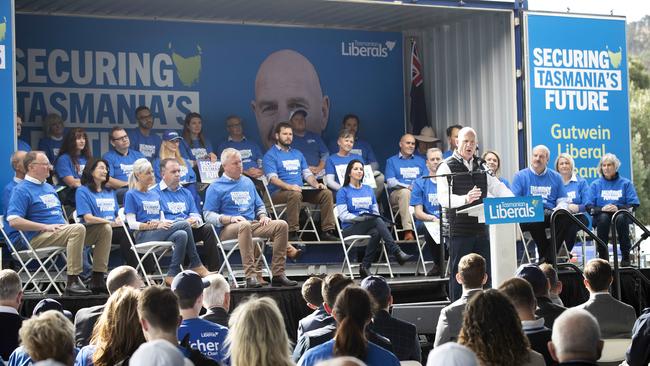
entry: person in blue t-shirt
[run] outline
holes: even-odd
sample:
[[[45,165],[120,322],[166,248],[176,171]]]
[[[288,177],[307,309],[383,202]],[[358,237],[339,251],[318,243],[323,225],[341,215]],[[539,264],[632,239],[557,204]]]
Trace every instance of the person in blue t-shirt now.
[[[338,241],[339,238],[335,231],[335,225],[333,213],[333,196],[323,183],[319,183],[307,163],[303,154],[297,150],[290,147],[293,140],[293,132],[290,124],[283,122],[276,125],[275,132],[276,144],[271,147],[264,156],[263,161],[264,170],[269,182],[269,192],[274,203],[286,203],[286,220],[289,226],[289,240],[298,240],[299,217],[302,201],[319,204],[321,216],[321,227],[323,232],[321,239],[327,241]],[[303,188],[303,180],[307,182],[311,188]]]
[[[589,184],[575,173],[574,168],[574,161],[572,156],[566,153],[560,153],[556,159],[555,164],[556,171],[561,175],[569,201],[566,209],[571,213],[586,226],[589,224],[588,214],[586,211],[586,206],[590,201],[589,194]],[[565,239],[569,258],[572,256],[571,251],[575,243],[579,227],[575,223],[571,223],[571,227],[567,229],[567,233]]]
[[[174,243],[171,260],[165,281],[170,284],[174,276],[179,273],[185,258],[189,257],[189,268],[203,276],[210,274],[202,263],[197,251],[190,225],[186,220],[174,221],[163,220],[161,213],[160,196],[158,192],[150,189],[155,183],[154,173],[150,162],[145,159],[139,159],[134,163],[133,172],[129,179],[129,189],[125,196],[124,212],[130,229],[135,231],[134,235],[137,243],[153,241],[170,241]]]
[[[149,108],[145,106],[138,106],[135,111],[138,127],[133,129],[128,132],[129,138],[134,150],[138,151],[144,155],[144,157],[151,161],[158,157],[159,149],[162,141],[160,137],[152,131],[153,125],[153,116]]]
[[[497,177],[506,187],[510,189],[510,184],[508,180],[502,177],[500,173],[501,161],[500,155],[495,151],[489,150],[483,153],[482,158],[485,162],[487,166],[490,170],[493,176]]]
[[[379,172],[380,168],[373,149],[369,142],[360,138],[359,137],[359,130],[360,120],[359,116],[350,113],[345,115],[342,120],[342,124],[341,128],[350,131],[354,136],[354,143],[350,153],[360,155],[365,164],[370,164],[374,172]],[[334,154],[339,151],[338,140],[331,140],[328,146],[330,153]],[[382,182],[384,181],[383,174],[381,177]]]
[[[403,240],[415,240],[409,209],[410,199],[413,183],[427,172],[426,164],[424,159],[418,155],[414,155],[416,141],[413,135],[406,134],[401,137],[399,144],[400,150],[397,155],[392,156],[387,160],[385,174],[387,186],[390,190],[389,200],[393,209],[397,208],[399,213],[402,228],[404,232]]]
[[[293,130],[293,139],[290,147],[299,151],[303,154],[312,173],[320,180],[325,174],[325,163],[329,154],[328,150],[320,135],[310,131],[306,130],[306,121],[307,113],[305,109],[300,108],[291,112],[289,120]]]
[[[359,159],[354,159],[347,164],[344,184],[337,193],[336,200],[336,207],[337,215],[342,224],[342,235],[345,237],[353,235],[370,235],[371,238],[365,249],[365,254],[359,268],[359,273],[362,278],[368,277],[371,264],[379,254],[381,247],[380,241],[383,240],[388,253],[393,254],[401,266],[413,257],[403,252],[395,242],[383,218],[380,217],[378,206],[374,193],[370,187],[362,184],[364,173],[363,163]]]
[[[72,323],[62,312],[55,310],[49,310],[43,312],[24,321],[19,332],[21,342],[21,346],[14,350],[9,359],[7,365],[14,366],[27,366],[35,364],[40,364],[47,360],[65,365],[72,365],[78,351],[74,345],[74,328]]]
[[[438,245],[440,241],[439,237],[433,238],[429,232],[424,226],[424,222],[435,222],[437,226],[440,222],[440,205],[438,199],[436,177],[426,179],[417,179],[413,186],[413,190],[411,194],[410,205],[414,207],[414,215],[417,220],[416,225],[419,234],[424,234],[426,243],[430,246],[433,262],[433,266],[427,273],[428,276],[436,276],[441,274],[440,269],[441,260],[443,251],[446,252],[446,248],[442,248]],[[426,154],[426,163],[428,170],[428,175],[435,175],[438,167],[442,160],[442,151],[438,148],[430,148]]]
[[[225,122],[228,134],[228,138],[218,146],[217,151],[219,157],[226,148],[233,148],[239,151],[242,157],[243,169],[243,174],[255,180],[260,179],[264,174],[262,167],[262,162],[263,154],[258,144],[247,139],[243,132],[243,122],[240,116],[231,115],[227,117]]]
[[[550,227],[550,218],[554,210],[559,208],[566,209],[569,201],[561,176],[556,172],[548,167],[548,162],[550,158],[550,151],[544,144],[533,147],[530,167],[521,170],[515,174],[511,187],[514,196],[539,196],[543,198],[544,214],[544,222],[524,223],[520,224],[522,231],[529,231],[536,244],[540,263],[545,262],[550,263],[553,249],[549,240],[546,235],[546,229]],[[567,235],[567,230],[571,225],[572,221],[567,217],[562,215],[557,218],[556,226],[557,230],[556,237],[556,250],[560,248]]]
[[[198,350],[204,355],[218,362],[227,362],[227,349],[225,342],[228,332],[228,328],[201,318],[199,316],[202,307],[203,295],[203,289],[209,286],[209,281],[202,279],[195,271],[187,270],[176,275],[172,283],[171,288],[179,299],[180,314],[183,318],[177,332],[178,338],[182,342],[188,342],[191,348]]]
[[[22,130],[23,118],[21,114],[17,114],[16,117],[16,130],[17,146],[16,151],[25,151],[27,152],[32,151],[30,144],[26,142],[19,138],[21,135]]]
[[[219,269],[219,257],[216,238],[212,225],[208,223],[204,224],[202,216],[197,207],[193,197],[190,191],[180,185],[180,163],[175,159],[169,158],[161,160],[160,164],[162,179],[153,189],[157,191],[160,197],[161,210],[165,219],[174,221],[185,220],[190,224],[193,237],[195,242],[202,241],[205,252],[206,262],[208,270],[215,271]]]
[[[64,140],[55,163],[55,171],[59,180],[58,184],[69,188],[61,192],[63,199],[63,204],[74,206],[75,189],[81,185],[80,178],[84,168],[87,163],[92,157],[91,147],[88,141],[88,136],[83,128],[73,128],[65,135]]]
[[[15,231],[7,222],[7,212],[10,202],[10,198],[14,188],[18,184],[24,180],[26,172],[23,162],[27,152],[19,150],[12,154],[10,161],[15,174],[12,180],[7,183],[2,192],[3,225],[6,235],[11,238],[16,236]],[[5,248],[2,249],[4,252]]]
[[[133,169],[133,163],[137,160],[145,156],[139,152],[130,148],[130,139],[125,129],[116,125],[109,134],[110,145],[114,148],[103,155],[103,159],[107,161],[110,174],[110,178],[106,185],[116,191],[118,203],[123,204],[123,197],[128,187],[128,179]]]
[[[43,125],[45,136],[39,140],[38,146],[38,150],[44,151],[50,161],[55,161],[57,156],[58,156],[63,142],[64,132],[64,122],[61,116],[55,113],[51,113],[45,117]]]
[[[258,194],[251,179],[242,175],[242,161],[240,152],[233,148],[227,148],[222,152],[221,157],[224,171],[223,175],[210,185],[206,193],[206,203],[203,210],[206,221],[217,227],[221,240],[237,239],[242,259],[247,288],[258,288],[264,284],[261,273],[261,261],[255,258],[255,245],[252,238],[259,237],[272,239],[273,246],[272,267],[272,286],[295,286],[296,282],[288,279],[285,274],[285,266],[288,243],[288,224],[283,220],[272,220],[268,217],[264,203]]]
[[[67,267],[67,279],[66,294],[82,295],[91,293],[77,278],[82,271],[82,255],[84,244],[93,247],[93,268],[91,288],[97,291],[101,291],[105,288],[104,275],[107,271],[108,257],[110,250],[111,235],[110,226],[106,225],[99,225],[87,228],[80,224],[68,224],[63,215],[61,204],[53,187],[46,182],[51,166],[45,154],[39,151],[31,151],[25,156],[23,164],[27,173],[24,180],[13,189],[7,211],[7,220],[13,228],[24,232],[31,245],[34,249],[50,246],[59,246],[66,247]],[[12,243],[20,243],[17,231],[12,239]]]
[[[597,232],[597,236],[607,244],[612,216],[619,210],[634,210],[640,203],[634,185],[630,180],[619,175],[620,161],[614,154],[608,153],[601,158],[598,167],[601,177],[590,184],[590,201],[587,205],[587,209],[593,217]],[[630,266],[630,254],[631,246],[629,234],[629,225],[633,222],[626,216],[619,216],[615,224],[618,239],[620,243],[621,259],[619,264],[623,267]],[[597,246],[599,258],[609,260],[608,249]]]
[[[184,121],[184,127],[182,133],[183,139],[181,143],[181,153],[182,157],[190,161],[203,160],[218,161],[217,155],[214,152],[211,142],[205,137],[202,131],[202,118],[200,114],[192,111],[191,113],[187,114]]]
[[[458,133],[463,127],[463,126],[459,124],[448,126],[446,130],[446,134],[448,142],[448,150],[443,153],[443,159],[445,159],[452,156],[454,151],[457,149]]]
[[[332,313],[337,323],[336,333],[334,339],[308,350],[299,360],[298,366],[314,366],[320,361],[341,356],[351,356],[359,359],[369,366],[399,366],[400,362],[394,354],[369,341],[366,336],[365,329],[372,320],[372,302],[367,291],[355,286],[348,286],[337,296]]]

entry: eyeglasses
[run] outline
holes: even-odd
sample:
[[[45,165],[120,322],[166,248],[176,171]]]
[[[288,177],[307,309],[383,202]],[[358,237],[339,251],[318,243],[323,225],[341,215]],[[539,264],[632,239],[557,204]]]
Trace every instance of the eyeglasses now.
[[[152,114],[147,114],[149,115],[142,115],[139,117],[137,118],[140,120],[150,119],[152,118]]]
[[[227,125],[227,128],[241,127],[241,124],[233,124],[231,125]]]
[[[46,166],[50,166],[52,165],[48,162],[33,162],[30,164],[39,165]]]
[[[112,141],[120,141],[124,142],[128,140],[129,139],[128,135],[125,135],[117,138],[113,138]]]

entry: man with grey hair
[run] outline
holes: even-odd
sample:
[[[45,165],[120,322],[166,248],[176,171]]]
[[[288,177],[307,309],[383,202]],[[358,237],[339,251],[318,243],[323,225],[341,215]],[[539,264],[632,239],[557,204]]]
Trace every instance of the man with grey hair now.
[[[540,263],[549,262],[554,250],[546,234],[546,229],[550,227],[550,218],[555,209],[568,209],[569,199],[561,175],[548,167],[550,156],[550,151],[544,144],[533,147],[530,167],[521,170],[514,175],[511,189],[515,196],[541,196],[543,200],[544,214],[544,222],[520,223],[522,231],[528,231],[531,235],[536,244]],[[563,215],[558,218],[556,225],[557,231],[556,235],[558,250],[573,224],[569,217]]]
[[[17,311],[22,302],[23,297],[22,284],[19,276],[15,271],[8,269],[0,270],[0,327],[3,331],[0,334],[0,359],[8,360],[10,355],[19,345],[19,341],[18,332],[22,324],[22,318]]]
[[[268,217],[264,203],[257,192],[251,179],[243,175],[242,159],[239,151],[232,148],[226,148],[221,155],[222,166],[224,171],[223,175],[213,182],[207,190],[203,212],[207,222],[213,225],[219,232],[221,240],[238,239],[239,246],[246,279],[246,288],[261,288],[261,261],[256,262],[255,247],[252,237],[270,238],[273,244],[272,269],[272,286],[295,286],[297,282],[286,278],[285,271],[286,253],[288,241],[288,224],[282,220],[273,220]]]
[[[207,312],[200,318],[223,326],[228,327],[230,303],[230,286],[224,277],[220,274],[213,274],[206,277],[205,280],[209,281],[210,285],[203,290],[203,307],[207,309]]]
[[[548,345],[549,351],[554,360],[558,361],[560,365],[569,365],[578,366],[597,365],[596,361],[600,358],[603,347],[603,342],[600,336],[600,331],[597,320],[590,313],[585,310],[572,308],[566,311],[556,319],[553,327],[551,341]]]

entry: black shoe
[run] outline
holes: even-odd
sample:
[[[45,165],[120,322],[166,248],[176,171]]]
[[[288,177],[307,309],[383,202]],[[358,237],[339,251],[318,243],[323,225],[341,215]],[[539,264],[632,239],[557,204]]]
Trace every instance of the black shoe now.
[[[340,238],[337,233],[333,230],[328,230],[330,231],[323,232],[320,236],[321,241],[332,241],[339,242],[340,240]]]
[[[90,289],[90,290],[93,294],[97,295],[102,294],[109,294],[109,292],[106,286],[92,286],[91,284]]]
[[[295,231],[290,231],[288,234],[288,241],[292,242],[296,241],[300,241],[300,235]]]
[[[413,255],[410,255],[405,253],[401,250],[398,250],[394,255],[397,261],[400,265],[404,265],[405,263],[413,258]]]
[[[78,281],[74,281],[66,286],[65,290],[65,294],[73,296],[88,295],[92,294],[92,291],[85,287],[82,283]]]
[[[433,267],[427,272],[427,276],[432,276],[432,277],[436,276],[440,276],[440,267],[435,264],[433,264]]]
[[[362,263],[360,266],[359,264],[359,271],[360,279],[362,279],[362,280],[370,275],[369,271],[368,267],[367,269]]]
[[[294,281],[287,278],[286,275],[281,275],[279,276],[273,276],[271,281],[271,285],[274,287],[280,287],[284,286],[287,287],[296,286],[298,281]]]
[[[248,277],[250,278],[246,278],[246,282],[245,287],[248,288],[260,288],[263,286],[258,282],[256,277]]]

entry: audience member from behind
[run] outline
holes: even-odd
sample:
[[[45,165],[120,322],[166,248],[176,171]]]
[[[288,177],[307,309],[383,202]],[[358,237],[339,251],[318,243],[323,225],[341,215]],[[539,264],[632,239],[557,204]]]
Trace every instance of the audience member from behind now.
[[[323,280],[318,277],[312,276],[303,283],[301,291],[303,299],[305,300],[306,304],[313,312],[299,321],[297,333],[297,340],[305,333],[322,327],[326,325],[334,323],[334,318],[325,310],[322,293],[322,288]]]
[[[393,352],[400,361],[413,360],[421,362],[421,351],[417,331],[415,325],[398,319],[391,316],[389,310],[393,303],[393,299],[390,287],[384,278],[380,276],[373,275],[365,278],[359,285],[369,293],[377,308],[374,312],[373,318],[369,328],[381,335],[390,339],[393,348]]]
[[[74,321],[75,333],[75,345],[80,348],[89,344],[94,326],[97,320],[104,311],[106,304],[102,304],[97,306],[79,309],[75,315]],[[134,268],[129,266],[124,265],[115,268],[108,273],[106,283],[109,294],[115,293],[119,289],[123,287],[130,287],[136,289],[144,288],[144,283]]]
[[[230,303],[231,299],[230,294],[230,286],[224,277],[220,274],[212,274],[204,278],[210,285],[203,290],[203,307],[208,311],[200,318],[226,327],[228,326]]]
[[[555,364],[549,353],[547,345],[551,338],[551,330],[544,326],[544,318],[536,319],[535,316],[536,302],[532,287],[526,280],[519,278],[509,278],[497,289],[506,296],[512,303],[521,321],[523,332],[527,337],[533,350],[543,355],[547,365]]]
[[[586,265],[583,272],[584,278],[583,282],[590,294],[590,298],[583,304],[576,306],[576,308],[587,310],[596,318],[600,327],[600,332],[603,339],[614,338],[630,338],[631,334],[632,328],[636,320],[636,313],[633,307],[614,298],[609,292],[609,288],[613,280],[612,273],[612,269],[609,263],[603,259],[592,259]]]
[[[488,275],[486,272],[486,263],[483,257],[475,253],[471,253],[461,257],[458,267],[458,272],[456,275],[456,281],[462,285],[463,290],[461,298],[443,308],[438,319],[434,344],[435,348],[447,342],[455,342],[462,326],[463,316],[468,301],[474,296],[482,291],[483,287],[487,281]]]
[[[429,353],[426,366],[478,366],[479,364],[475,354],[468,348],[454,342],[448,342],[443,345],[436,347]]]
[[[23,318],[19,315],[18,310],[22,302],[23,297],[22,284],[19,275],[14,271],[10,269],[0,270],[0,328],[3,330],[0,333],[0,359],[4,360],[8,360],[11,353],[18,347],[19,343],[18,332],[23,322]]]
[[[553,303],[550,298],[550,285],[548,280],[538,265],[532,264],[527,264],[519,267],[514,276],[524,279],[531,284],[537,301],[537,308],[535,315],[539,318],[544,318],[544,323],[547,328],[552,329],[554,320],[567,309]]]
[[[308,366],[315,365],[318,361],[338,356],[352,356],[364,361],[368,366],[399,365],[399,361],[394,354],[371,342],[367,339],[365,329],[372,320],[372,301],[367,291],[355,286],[348,286],[337,297],[332,313],[338,324],[334,339],[307,351],[297,364],[301,366]]]
[[[186,358],[180,350],[166,340],[159,339],[143,343],[136,351],[131,358],[130,362],[134,365],[143,366],[195,366],[190,360]]]
[[[643,310],[643,311],[635,323],[632,332],[632,342],[626,353],[626,361],[629,366],[644,366],[650,363],[650,307]]]
[[[550,288],[549,293],[549,297],[553,303],[560,306],[564,306],[560,295],[563,289],[563,283],[559,280],[558,273],[552,265],[547,263],[544,263],[539,266],[542,271],[543,271],[549,282]]]
[[[544,357],[531,349],[530,344],[523,332],[521,323],[514,307],[507,297],[496,290],[490,289],[476,295],[468,302],[458,342],[470,348],[476,355],[482,365],[519,366],[545,366]]]
[[[228,328],[203,319],[199,318],[199,314],[202,307],[203,299],[203,290],[211,284],[207,280],[202,279],[196,272],[186,270],[175,276],[171,287],[178,298],[180,309],[180,313],[183,319],[178,330],[178,338],[184,346],[188,345],[204,354],[206,356],[218,362],[225,360],[226,356],[226,352],[224,346],[224,342],[228,332]]]
[[[246,366],[250,365],[261,366],[285,366],[294,365],[290,357],[291,351],[288,337],[282,315],[274,300],[268,297],[258,298],[253,298],[239,305],[234,311],[229,321],[230,331],[227,336],[226,345],[232,366]]]
[[[553,327],[552,336],[552,341],[548,344],[549,351],[554,360],[558,361],[559,365],[584,366],[597,365],[596,361],[600,358],[603,346],[597,321],[589,312],[581,309],[571,308],[558,317]]]
[[[109,366],[121,363],[123,365],[129,364],[129,360],[132,355],[145,340],[139,321],[137,310],[139,291],[129,287],[123,287],[114,292],[108,299],[104,310],[94,327],[93,334],[90,344],[82,348],[76,356],[75,365],[80,366],[92,365],[97,366]]]
[[[74,331],[72,323],[60,311],[50,310],[24,321],[19,333],[23,350],[27,353],[32,362],[36,362],[51,359],[66,365],[73,365],[75,351],[74,344]],[[18,365],[22,363],[14,363],[11,358],[7,365]]]

